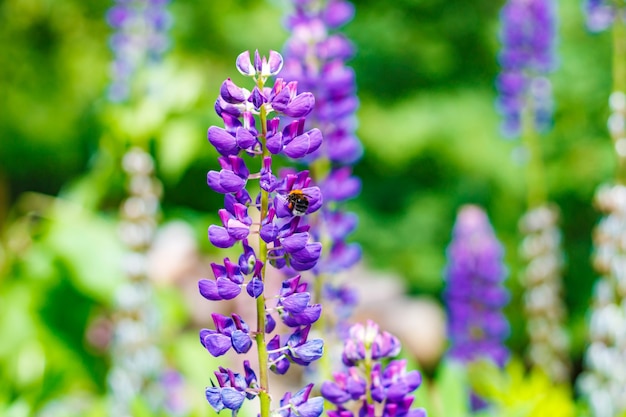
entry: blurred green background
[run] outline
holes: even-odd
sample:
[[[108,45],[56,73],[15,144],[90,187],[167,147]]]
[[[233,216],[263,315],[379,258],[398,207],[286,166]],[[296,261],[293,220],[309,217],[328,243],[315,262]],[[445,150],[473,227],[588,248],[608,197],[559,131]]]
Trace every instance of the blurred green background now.
[[[162,221],[181,219],[191,224],[202,254],[217,255],[206,240],[206,227],[215,221],[222,199],[205,185],[205,172],[216,167],[215,152],[205,139],[208,126],[221,124],[212,107],[221,83],[228,76],[241,83],[233,61],[242,50],[281,50],[288,35],[282,24],[286,1],[212,1],[173,0],[168,8],[173,15],[172,46],[153,75],[163,88],[158,96],[113,107],[105,98],[111,54],[107,43],[111,31],[103,18],[112,2],[97,0],[1,0],[0,5],[0,309],[0,411],[27,407],[33,414],[59,395],[77,390],[93,395],[104,393],[107,355],[86,341],[86,330],[96,317],[110,313],[113,290],[121,278],[117,265],[122,248],[115,231],[119,204],[124,197],[124,176],[119,168],[121,155],[131,143],[147,144],[155,158],[159,177],[163,183]],[[485,207],[505,248],[514,298],[508,312],[515,329],[508,345],[522,353],[525,339],[517,273],[519,267],[517,222],[525,209],[525,168],[512,157],[520,143],[502,139],[495,107],[500,0],[401,0],[392,2],[358,0],[355,19],[343,31],[357,45],[357,55],[350,63],[356,71],[360,102],[358,133],[365,146],[365,155],[354,170],[363,181],[362,195],[348,206],[360,216],[360,226],[353,239],[363,245],[365,265],[374,270],[392,271],[404,279],[411,295],[428,294],[439,298],[446,249],[458,206],[469,202]],[[590,264],[592,230],[599,217],[591,202],[596,186],[612,180],[615,164],[612,147],[606,131],[607,101],[611,88],[611,35],[591,35],[585,30],[581,6],[576,0],[559,3],[558,69],[553,75],[556,110],[553,129],[542,138],[550,197],[561,209],[567,267],[564,278],[575,362],[579,363],[585,343],[584,321],[595,276]],[[165,305],[164,334],[182,334],[176,346],[166,348],[174,363],[203,353],[196,341],[197,328],[188,324],[192,307],[177,292],[164,289],[160,294]],[[197,381],[208,377],[196,370]]]

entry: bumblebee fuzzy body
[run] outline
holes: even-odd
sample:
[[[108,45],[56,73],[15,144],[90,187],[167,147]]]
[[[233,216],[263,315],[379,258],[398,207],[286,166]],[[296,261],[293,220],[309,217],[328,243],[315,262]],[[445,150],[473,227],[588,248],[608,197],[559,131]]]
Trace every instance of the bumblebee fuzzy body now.
[[[295,216],[301,216],[305,215],[309,207],[310,202],[308,197],[300,190],[297,189],[290,192],[287,197],[288,207]]]

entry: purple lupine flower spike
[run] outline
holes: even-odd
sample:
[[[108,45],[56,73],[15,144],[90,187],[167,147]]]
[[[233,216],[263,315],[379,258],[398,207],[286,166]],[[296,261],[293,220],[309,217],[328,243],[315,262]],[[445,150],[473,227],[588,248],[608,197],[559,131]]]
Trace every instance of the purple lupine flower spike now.
[[[426,416],[425,409],[410,409],[414,399],[411,394],[422,384],[422,377],[418,370],[406,371],[406,360],[393,360],[384,368],[381,361],[399,355],[400,345],[396,337],[386,332],[381,333],[375,322],[369,321],[365,325],[356,323],[349,330],[349,337],[346,342],[343,354],[344,364],[349,368],[344,372],[334,372],[332,381],[326,381],[322,384],[321,393],[325,399],[335,405],[337,409],[328,411],[329,416],[346,417],[354,417],[352,410],[359,410],[359,416],[403,417]]]
[[[314,180],[325,199],[329,203],[311,223],[311,233],[315,240],[329,242],[329,248],[323,252],[317,261],[317,248],[311,247],[314,251],[294,256],[297,260],[291,264],[300,270],[309,269],[315,260],[316,264],[313,270],[318,279],[346,270],[355,265],[361,259],[361,248],[357,243],[347,242],[349,235],[356,228],[357,216],[346,214],[341,206],[346,200],[357,197],[361,187],[360,180],[353,175],[351,165],[360,159],[364,148],[355,133],[357,125],[355,114],[359,103],[356,97],[355,72],[345,64],[354,54],[353,44],[337,30],[354,17],[354,6],[347,0],[292,0],[293,11],[286,17],[286,25],[291,35],[285,46],[285,63],[281,76],[288,81],[295,80],[316,96],[316,105],[307,118],[308,126],[313,127],[307,134],[294,133],[295,129],[304,130],[304,126],[293,126],[272,137],[272,149],[283,149],[286,154],[293,157],[303,156],[312,167],[316,165]],[[342,327],[341,321],[348,317],[351,303],[344,303],[344,297],[333,296],[350,292],[346,285],[328,281],[321,284],[322,294],[332,296],[324,301],[335,303],[334,315],[340,317],[340,322],[333,319],[326,322],[337,322],[337,329]],[[320,165],[330,167],[319,170]],[[323,135],[325,141],[318,139]]]
[[[212,315],[214,328],[200,330],[200,342],[211,355],[218,357],[232,350],[239,354],[247,353],[257,342],[259,355],[268,355],[258,363],[265,363],[268,369],[279,375],[286,373],[292,363],[306,367],[323,355],[324,341],[309,336],[311,326],[321,316],[321,305],[312,303],[308,285],[292,272],[313,269],[321,255],[321,244],[315,241],[304,218],[322,208],[323,200],[320,188],[313,185],[308,171],[285,171],[276,175],[272,167],[273,158],[281,155],[290,159],[299,159],[312,154],[322,145],[323,138],[319,129],[305,129],[306,119],[316,102],[311,92],[299,91],[297,82],[277,78],[271,88],[265,85],[269,78],[276,76],[283,66],[283,57],[273,50],[267,58],[256,51],[253,57],[248,51],[237,56],[236,67],[241,73],[254,79],[255,84],[252,89],[241,88],[230,79],[223,81],[214,109],[224,122],[224,127],[211,126],[207,133],[208,139],[221,156],[217,159],[221,170],[209,170],[206,183],[214,191],[224,195],[224,206],[218,212],[219,223],[208,227],[208,239],[218,248],[242,247],[236,262],[225,257],[223,264],[211,264],[214,277],[198,280],[199,293],[209,301],[229,300],[240,297],[243,289],[257,307],[256,317],[246,319],[235,313],[228,317],[216,313]],[[215,375],[217,379],[205,392],[206,398],[214,410],[231,409],[235,414],[246,400],[260,397],[261,417],[269,417],[270,402],[267,373],[263,369],[258,380],[249,363],[244,362],[244,375],[222,367]],[[317,417],[322,413],[322,397],[309,398],[312,385],[292,396],[288,393],[272,415],[278,414]],[[279,294],[266,294],[265,271],[271,267],[284,270],[290,278],[286,279]],[[251,173],[242,157],[244,153],[251,157],[260,157],[260,171]],[[260,192],[253,198],[248,191],[251,182],[258,179]],[[248,210],[258,210],[262,217],[254,223]],[[245,320],[255,319],[258,328],[253,332]],[[276,317],[281,319],[283,334],[277,333]],[[250,241],[253,237],[259,239],[256,251]]]
[[[447,304],[449,325],[448,330],[450,342],[448,356],[454,359],[465,363],[484,357],[493,361],[500,366],[504,365],[508,358],[509,353],[503,342],[509,333],[509,325],[501,309],[509,302],[509,294],[503,285],[507,272],[503,262],[503,247],[497,239],[487,216],[479,206],[468,205],[460,208],[453,231],[452,240],[447,250],[448,260],[445,272],[446,286],[444,294]]]
[[[502,45],[499,60],[502,69],[496,83],[499,93],[497,104],[498,110],[503,115],[502,131],[505,136],[514,138],[520,135],[522,127],[522,114],[526,108],[532,112],[535,128],[539,131],[545,130],[550,124],[553,110],[551,83],[545,76],[555,68],[556,6],[554,0],[508,0],[500,12],[501,23],[500,38]]]

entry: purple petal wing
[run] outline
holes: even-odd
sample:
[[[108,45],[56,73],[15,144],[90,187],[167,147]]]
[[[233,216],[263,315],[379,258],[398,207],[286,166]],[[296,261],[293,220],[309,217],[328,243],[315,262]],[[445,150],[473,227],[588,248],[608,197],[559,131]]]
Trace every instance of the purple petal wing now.
[[[232,238],[224,227],[213,225],[211,225],[208,230],[208,236],[211,243],[215,246],[219,248],[227,248],[231,247],[235,244],[236,240]]]
[[[219,296],[224,300],[229,300],[234,298],[238,296],[241,291],[241,287],[229,279],[220,277],[216,281],[216,285]]]
[[[212,125],[209,129],[207,134],[209,142],[213,145],[220,154],[225,155],[237,154],[239,150],[236,142],[236,138],[229,133],[224,129]]]
[[[205,347],[214,357],[218,357],[225,354],[230,348],[232,344],[230,337],[219,333],[212,333],[205,336],[202,342]]]
[[[205,298],[209,300],[218,301],[223,299],[219,294],[216,283],[215,281],[206,279],[202,279],[198,281],[199,293]]]

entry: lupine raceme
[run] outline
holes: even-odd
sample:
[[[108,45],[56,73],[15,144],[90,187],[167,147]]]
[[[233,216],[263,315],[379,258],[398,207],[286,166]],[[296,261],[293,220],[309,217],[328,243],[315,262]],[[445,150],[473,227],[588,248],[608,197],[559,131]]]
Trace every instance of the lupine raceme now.
[[[462,363],[466,363],[482,358],[489,359],[501,367],[507,362],[509,352],[503,341],[509,335],[509,324],[502,310],[509,300],[509,294],[504,285],[507,271],[503,263],[503,249],[495,234],[486,214],[479,206],[467,205],[460,209],[454,226],[452,240],[447,250],[448,261],[445,271],[446,287],[444,294],[448,311],[448,332],[450,340],[448,356]],[[472,396],[472,405],[475,410],[485,406],[479,398]]]
[[[376,323],[368,319],[365,325],[358,323],[350,326],[342,355],[342,363],[348,368],[344,371],[333,373],[333,380],[323,382],[321,392],[325,399],[336,406],[335,410],[328,411],[329,417],[352,417],[357,415],[363,417],[426,417],[426,411],[422,408],[411,408],[414,398],[411,394],[422,384],[422,376],[418,370],[408,371],[406,367],[406,360],[388,360],[398,355],[401,349],[399,339],[387,332],[381,331]]]
[[[354,55],[354,48],[347,38],[338,32],[339,28],[351,20],[354,14],[354,7],[350,2],[342,0],[319,1],[315,0],[295,0],[290,3],[294,10],[287,16],[286,23],[290,36],[285,46],[285,69],[282,74],[285,79],[298,81],[299,85],[314,93],[316,98],[316,107],[307,119],[307,125],[319,128],[325,139],[321,147],[305,158],[310,167],[312,178],[324,192],[325,204],[318,215],[311,219],[312,234],[328,248],[322,256],[315,270],[316,299],[323,299],[326,305],[333,301],[337,306],[332,317],[329,309],[325,309],[327,320],[318,322],[327,335],[334,328],[340,332],[347,327],[344,323],[356,301],[354,290],[332,278],[335,274],[347,270],[361,259],[361,249],[358,244],[346,241],[357,225],[357,215],[344,211],[343,204],[360,193],[361,184],[359,179],[352,175],[352,165],[362,156],[362,146],[355,134],[357,124],[355,114],[358,104],[354,71],[345,62]]]
[[[224,127],[211,126],[208,131],[208,140],[220,154],[218,161],[220,169],[208,171],[207,178],[208,187],[224,196],[224,206],[218,213],[221,224],[209,226],[208,239],[217,248],[241,247],[241,252],[237,260],[224,259],[223,264],[212,264],[213,277],[199,280],[199,293],[210,301],[228,300],[238,297],[249,297],[256,307],[255,329],[246,323],[247,318],[235,313],[230,316],[213,313],[214,328],[200,330],[200,342],[215,358],[232,349],[238,353],[247,353],[255,344],[258,354],[258,371],[254,371],[248,361],[244,361],[242,373],[220,367],[211,386],[206,389],[206,398],[214,410],[231,409],[235,414],[246,399],[259,398],[261,417],[269,417],[271,408],[268,371],[283,375],[293,363],[305,366],[320,358],[323,352],[323,340],[309,338],[310,326],[319,319],[321,312],[320,304],[312,304],[309,286],[302,278],[301,272],[313,269],[320,258],[321,244],[314,241],[304,218],[322,208],[322,195],[319,187],[313,186],[308,171],[283,170],[278,176],[274,173],[272,161],[279,155],[294,160],[302,159],[316,151],[322,145],[322,134],[318,128],[305,130],[305,119],[312,111],[315,101],[311,92],[298,92],[297,83],[275,78],[272,88],[266,83],[278,75],[283,65],[283,57],[273,50],[263,58],[257,50],[252,57],[248,51],[237,56],[236,66],[240,73],[254,81],[252,90],[237,86],[231,79],[224,80],[214,108],[224,123]],[[273,412],[284,416],[299,415],[315,417],[322,413],[323,401],[322,397],[309,397],[313,386],[309,384],[295,394],[286,393]],[[268,268],[282,271],[288,278],[283,281],[278,294],[267,293]],[[286,334],[276,332],[278,319],[288,330]],[[251,183],[258,181],[258,191],[253,197],[250,193]]]

